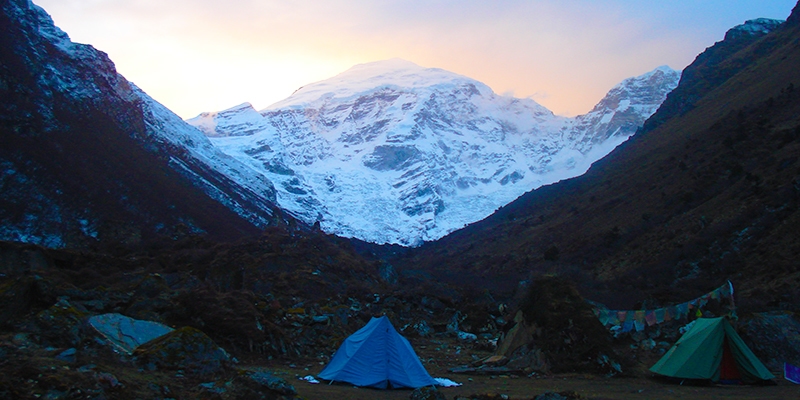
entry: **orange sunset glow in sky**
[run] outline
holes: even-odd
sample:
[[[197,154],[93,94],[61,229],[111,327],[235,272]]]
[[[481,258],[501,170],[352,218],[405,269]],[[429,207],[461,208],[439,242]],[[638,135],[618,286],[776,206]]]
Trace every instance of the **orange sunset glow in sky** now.
[[[442,68],[481,81],[500,94],[532,98],[557,114],[570,116],[585,113],[615,84],[663,65],[681,70],[707,47],[722,39],[728,28],[759,17],[786,19],[797,1],[793,0],[690,0],[660,1],[624,0],[590,1],[564,0],[420,1],[348,0],[32,0],[52,16],[56,24],[76,42],[88,43],[110,55],[119,72],[183,118],[191,118],[204,111],[217,111],[248,101],[258,110],[283,99],[303,85],[334,76],[357,64],[399,57],[426,67]]]

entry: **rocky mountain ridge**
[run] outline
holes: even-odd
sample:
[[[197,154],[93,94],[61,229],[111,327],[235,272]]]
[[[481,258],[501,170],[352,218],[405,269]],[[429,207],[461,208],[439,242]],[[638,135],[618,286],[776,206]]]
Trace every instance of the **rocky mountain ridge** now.
[[[800,99],[794,86],[800,79],[800,8],[775,32],[757,37],[709,65],[699,56],[692,79],[683,79],[679,93],[695,93],[691,103],[671,95],[676,104],[692,104],[684,113],[662,120],[662,126],[635,136],[590,169],[587,174],[528,193],[485,220],[419,248],[401,249],[408,257],[375,260],[354,252],[352,242],[316,231],[268,227],[249,240],[221,242],[249,232],[253,225],[195,188],[195,181],[178,177],[167,160],[177,157],[192,169],[190,150],[143,138],[165,119],[143,115],[149,105],[111,94],[116,82],[130,95],[116,74],[99,74],[40,39],[23,23],[26,1],[3,2],[0,17],[0,161],[3,165],[0,195],[3,227],[16,222],[14,211],[25,206],[23,216],[39,212],[46,229],[56,230],[54,214],[67,224],[81,212],[168,239],[133,248],[56,249],[0,241],[0,398],[361,398],[365,392],[347,385],[314,385],[297,378],[317,374],[343,338],[360,328],[374,315],[387,315],[410,342],[433,376],[451,376],[458,367],[489,359],[510,335],[518,309],[528,322],[526,346],[491,376],[456,377],[464,386],[440,389],[442,397],[496,398],[499,382],[506,397],[531,398],[547,384],[562,392],[544,394],[540,397],[614,397],[624,393],[700,398],[718,398],[721,389],[656,382],[648,369],[678,337],[684,318],[620,336],[604,329],[584,298],[626,308],[648,308],[693,298],[729,278],[735,284],[739,334],[777,376],[784,362],[800,365],[797,341],[799,222]],[[133,332],[110,324],[101,330],[96,321],[135,318],[134,324],[162,324],[176,330],[162,338],[142,344],[130,354],[119,351],[113,339],[129,340]],[[775,386],[751,388],[743,397],[793,398],[797,388],[778,378]],[[173,223],[182,219],[207,230],[208,235],[181,234]],[[76,85],[86,78],[84,97],[60,90],[55,80]],[[715,68],[726,72],[723,79],[704,81]],[[201,169],[189,173],[220,183]],[[125,232],[107,240],[131,239]],[[200,141],[190,129],[184,139]],[[98,239],[114,232],[100,228]],[[608,379],[621,371],[626,379]]]
[[[375,243],[394,243],[411,246],[437,239],[458,228],[481,219],[526,192],[540,186],[583,173],[595,161],[632,135],[678,83],[679,73],[665,66],[618,84],[591,112],[572,119],[558,116],[532,100],[500,96],[478,81],[439,69],[424,68],[404,60],[394,59],[360,65],[330,79],[304,86],[287,99],[259,112],[246,103],[221,112],[205,113],[187,121],[200,129],[224,152],[240,160],[276,183],[278,204],[308,224],[318,223],[325,232]]]
[[[731,35],[707,49],[686,68],[677,87],[639,133],[589,169],[586,174],[527,193],[483,221],[389,260],[401,270],[426,271],[441,279],[466,284],[471,281],[515,291],[521,280],[544,274],[558,274],[579,283],[586,296],[613,307],[652,307],[708,290],[729,280],[737,287],[737,298],[748,300],[742,310],[797,309],[797,267],[793,262],[800,248],[797,229],[800,170],[797,163],[800,146],[800,98],[795,87],[800,80],[799,23],[797,7],[791,17],[771,31],[749,30],[755,34]]]
[[[258,229],[278,223],[280,211],[274,208],[275,194],[272,183],[216,149],[203,135],[118,74],[108,56],[88,45],[74,43],[54,23],[45,11],[28,0],[3,1],[0,19],[2,51],[0,61],[0,126],[4,143],[0,151],[0,215],[3,221],[0,231],[0,239],[42,244],[51,247],[80,247],[99,242],[137,243],[157,235],[172,236],[205,232],[217,238],[235,238],[257,234]]]

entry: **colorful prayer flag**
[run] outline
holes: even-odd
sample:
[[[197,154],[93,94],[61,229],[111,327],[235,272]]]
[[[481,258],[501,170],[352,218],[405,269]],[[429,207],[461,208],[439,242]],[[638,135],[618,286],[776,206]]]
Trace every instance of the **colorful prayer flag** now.
[[[637,332],[639,332],[643,331],[645,326],[645,322],[644,321],[634,320],[634,325]]]
[[[634,311],[634,320],[638,322],[644,323],[645,319],[645,311],[643,310],[638,310]]]
[[[648,326],[651,326],[656,324],[657,322],[655,312],[651,310],[652,311],[647,311],[645,314],[645,320]]]
[[[617,311],[617,317],[620,322],[620,323],[624,323],[626,321],[627,315],[627,311]]]
[[[656,323],[660,324],[664,322],[665,322],[666,314],[667,310],[665,308],[655,309],[654,314],[656,319]]]
[[[609,324],[609,318],[610,318],[608,310],[598,310],[597,316],[603,326],[605,326]]]
[[[689,305],[688,303],[682,303],[675,306],[677,313],[675,317],[675,319],[682,319],[686,317],[688,313]]]
[[[617,326],[621,324],[617,316],[617,312],[615,311],[609,311],[608,314],[608,324],[615,326]]]
[[[632,331],[634,328],[634,323],[633,318],[632,318],[625,321],[622,326],[622,331],[623,333]]]
[[[700,318],[703,314],[701,310],[711,300],[717,300],[724,301],[726,297],[730,298],[731,311],[735,310],[733,284],[729,281],[724,285],[688,302],[652,310],[609,310],[600,304],[591,303],[595,315],[604,326],[621,326],[623,332],[629,332],[633,330],[642,331],[645,327],[673,320],[678,320],[689,317],[691,315]],[[800,377],[800,367],[795,367],[798,371]]]

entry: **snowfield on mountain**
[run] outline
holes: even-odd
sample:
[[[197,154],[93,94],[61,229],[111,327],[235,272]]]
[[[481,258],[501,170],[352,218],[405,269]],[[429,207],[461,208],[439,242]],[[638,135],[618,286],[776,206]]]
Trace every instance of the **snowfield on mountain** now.
[[[638,77],[627,79],[612,89],[589,113],[571,118],[556,115],[533,100],[498,95],[478,81],[440,69],[422,67],[399,58],[358,65],[330,79],[302,87],[286,99],[258,112],[248,102],[220,112],[207,112],[187,121],[205,133],[219,149],[249,166],[274,182],[279,206],[309,224],[319,223],[324,232],[376,243],[394,243],[414,247],[484,218],[529,190],[584,173],[592,163],[629,138],[656,109],[678,82],[681,73],[664,66]]]

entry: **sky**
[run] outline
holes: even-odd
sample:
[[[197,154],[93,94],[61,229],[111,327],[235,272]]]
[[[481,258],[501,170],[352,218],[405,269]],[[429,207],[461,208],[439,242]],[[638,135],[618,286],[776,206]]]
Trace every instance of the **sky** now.
[[[681,70],[706,48],[723,39],[725,31],[752,18],[787,19],[797,0],[296,0],[32,0],[52,16],[56,24],[76,42],[87,43],[107,53],[122,75],[186,120],[205,111],[218,111],[249,101],[258,111],[286,98],[303,85],[327,79],[355,65],[398,57],[425,67],[441,68],[484,82],[499,94],[533,99],[559,115],[572,116],[588,112],[614,85],[629,77],[640,75],[664,64]]]

